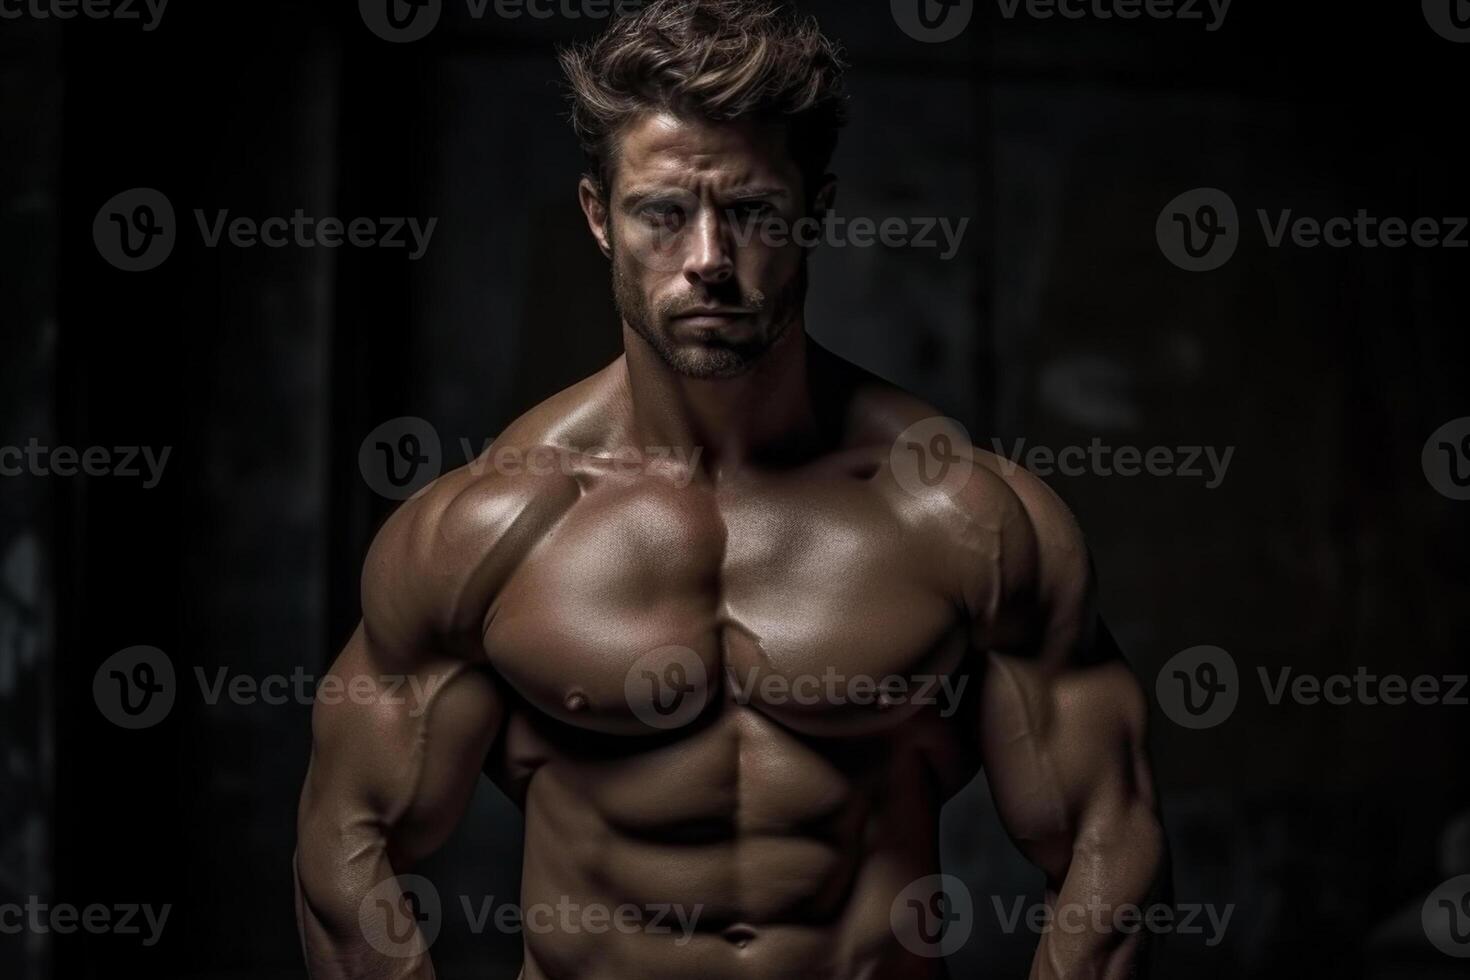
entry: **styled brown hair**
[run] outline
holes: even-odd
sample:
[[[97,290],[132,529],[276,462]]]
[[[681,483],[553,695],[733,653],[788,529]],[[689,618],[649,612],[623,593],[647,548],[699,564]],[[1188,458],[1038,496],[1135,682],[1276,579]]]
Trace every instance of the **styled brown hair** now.
[[[683,116],[718,121],[749,119],[787,124],[789,150],[804,175],[808,194],[813,192],[830,162],[840,128],[846,123],[846,97],[843,86],[844,63],[840,47],[823,34],[814,19],[798,14],[777,0],[651,0],[638,12],[614,18],[606,30],[593,41],[561,49],[558,57],[568,80],[572,104],[571,119],[598,190],[605,198],[611,187],[620,128],[644,114],[666,111]]]

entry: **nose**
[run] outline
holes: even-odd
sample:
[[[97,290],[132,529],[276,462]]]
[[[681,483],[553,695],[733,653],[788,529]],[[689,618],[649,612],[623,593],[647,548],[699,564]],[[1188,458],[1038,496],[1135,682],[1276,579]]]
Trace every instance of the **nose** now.
[[[686,278],[691,284],[721,284],[732,278],[734,272],[733,249],[728,239],[724,225],[714,209],[702,209],[699,215],[688,228],[687,248],[683,271]]]

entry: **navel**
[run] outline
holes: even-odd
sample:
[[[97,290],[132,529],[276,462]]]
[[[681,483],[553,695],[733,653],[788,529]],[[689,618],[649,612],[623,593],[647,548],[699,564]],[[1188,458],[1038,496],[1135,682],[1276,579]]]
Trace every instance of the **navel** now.
[[[725,940],[738,948],[744,949],[755,939],[757,934],[754,928],[742,923],[729,926],[721,934]]]

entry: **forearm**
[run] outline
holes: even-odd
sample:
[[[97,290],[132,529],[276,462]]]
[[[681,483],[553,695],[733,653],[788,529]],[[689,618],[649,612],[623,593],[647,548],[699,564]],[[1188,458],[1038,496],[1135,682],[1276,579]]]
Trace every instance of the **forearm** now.
[[[1149,928],[1145,916],[1153,904],[1167,899],[1167,848],[1162,827],[1151,804],[1136,799],[1111,811],[1096,815],[1080,827],[1071,847],[1071,858],[1059,883],[1048,888],[1047,903],[1051,910],[1050,927],[1042,936],[1030,975],[1033,980],[1132,980],[1146,976]]]
[[[411,903],[403,893],[384,847],[368,845],[354,849],[355,857],[346,853],[335,855],[321,847],[304,856],[299,849],[294,860],[298,925],[309,976],[314,980],[433,980],[435,975],[423,934],[416,919],[417,902]]]

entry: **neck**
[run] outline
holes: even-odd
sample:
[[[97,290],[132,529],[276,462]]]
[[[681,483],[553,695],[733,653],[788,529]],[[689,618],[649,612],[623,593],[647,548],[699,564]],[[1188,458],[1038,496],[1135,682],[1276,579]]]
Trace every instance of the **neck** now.
[[[625,381],[631,402],[634,431],[642,446],[664,446],[691,453],[698,448],[701,466],[716,477],[755,459],[796,453],[817,439],[818,425],[810,384],[812,346],[799,319],[746,372],[732,378],[696,379],[675,372],[639,334],[623,324]]]

